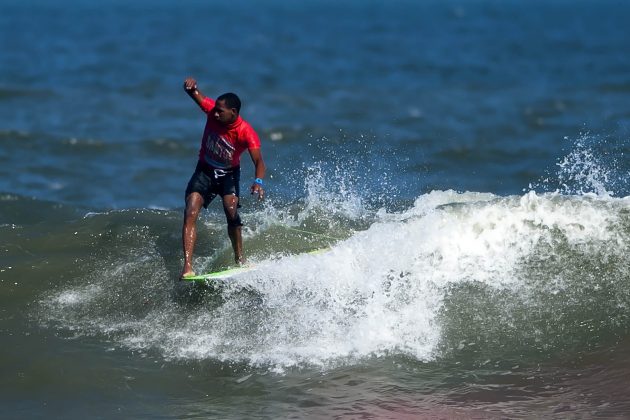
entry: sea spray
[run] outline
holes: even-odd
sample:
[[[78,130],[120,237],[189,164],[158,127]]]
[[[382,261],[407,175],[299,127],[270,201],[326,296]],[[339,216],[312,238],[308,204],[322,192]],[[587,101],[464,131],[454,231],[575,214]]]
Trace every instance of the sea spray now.
[[[563,138],[570,145],[567,153],[558,159],[554,168],[547,177],[530,185],[530,189],[546,191],[553,191],[567,195],[583,195],[588,194],[626,196],[630,193],[628,181],[630,172],[630,168],[624,158],[625,145],[622,140],[605,136],[583,133],[577,139]]]
[[[620,198],[528,193],[522,196],[501,197],[488,194],[436,191],[419,197],[412,207],[402,212],[377,212],[370,227],[334,244],[327,254],[284,256],[258,262],[258,270],[233,279],[219,294],[197,288],[184,289],[164,276],[164,268],[151,269],[159,255],[155,253],[152,262],[128,259],[125,263],[154,293],[154,300],[133,311],[127,299],[118,300],[118,295],[126,292],[120,271],[104,271],[100,288],[88,289],[93,295],[79,308],[72,300],[64,299],[75,287],[61,291],[44,300],[49,321],[90,334],[104,334],[119,345],[136,350],[158,352],[168,359],[215,359],[280,370],[302,366],[317,366],[324,369],[351,364],[366,358],[402,355],[421,361],[432,361],[470,353],[472,363],[521,355],[528,364],[561,352],[600,345],[626,332],[624,320],[630,315],[629,278],[623,257],[628,251],[628,200]],[[176,287],[178,299],[158,291]]]
[[[443,329],[441,348],[443,355],[460,356],[469,353],[471,363],[493,360],[517,360],[521,363],[535,363],[548,358],[566,357],[613,343],[627,334],[630,276],[627,265],[623,261],[629,250],[627,199],[596,198],[550,194],[540,196],[530,193],[520,199],[521,206],[510,208],[512,221],[510,230],[519,231],[510,247],[519,250],[507,269],[488,279],[450,284],[441,318]]]
[[[49,294],[43,301],[46,323],[87,334],[104,335],[116,344],[133,350],[157,352],[167,359],[228,361],[279,370],[312,365],[324,369],[357,363],[362,359],[387,356],[405,356],[419,361],[456,360],[476,364],[515,359],[530,365],[549,357],[604,345],[626,333],[630,304],[627,263],[629,223],[628,198],[615,198],[609,189],[614,183],[613,171],[585,146],[579,146],[560,162],[557,178],[564,187],[553,192],[505,196],[473,192],[435,191],[419,196],[411,206],[397,211],[372,206],[360,192],[353,178],[338,166],[311,166],[302,178],[305,197],[286,204],[272,200],[258,208],[243,211],[249,222],[245,232],[248,254],[258,270],[234,278],[221,289],[206,289],[174,282],[181,255],[164,244],[163,221],[153,219],[158,213],[116,211],[84,220],[93,227],[107,226],[111,234],[105,244],[95,241],[96,250],[105,245],[109,251],[92,262],[85,279]],[[205,269],[229,260],[229,245],[221,230],[221,213],[212,211],[200,225],[212,231],[210,239],[201,234],[197,246],[213,250],[196,259]],[[312,255],[294,255],[322,246],[330,246],[329,252]],[[164,211],[170,231],[176,231],[175,215]],[[572,182],[584,186],[574,195],[567,189]]]
[[[622,234],[615,234],[620,203],[614,201],[574,200],[556,196],[527,196],[468,202],[466,194],[436,193],[450,197],[450,202],[442,205],[429,214],[399,222],[376,222],[368,229],[337,245],[327,254],[282,259],[253,274],[236,279],[227,295],[228,304],[215,309],[221,320],[242,320],[235,324],[250,334],[237,334],[239,346],[235,346],[234,353],[254,363],[278,366],[309,365],[332,366],[338,363],[351,363],[358,358],[402,354],[422,360],[433,360],[460,348],[461,338],[453,349],[447,344],[458,334],[451,327],[460,321],[452,307],[444,309],[445,297],[451,305],[457,288],[480,285],[496,294],[519,294],[535,296],[545,293],[545,288],[528,280],[527,264],[543,243],[554,243],[554,232],[561,232],[567,243],[580,249],[607,250],[610,243],[626,246]],[[510,301],[497,302],[501,316],[493,321],[496,330],[512,324],[513,332],[524,331],[519,340],[527,341],[526,329],[516,324]],[[259,311],[252,315],[242,311],[243,300],[234,299],[243,289],[254,291],[259,299]],[[560,344],[548,340],[542,347],[558,348],[575,337],[562,337],[564,323],[550,319],[550,334],[561,335]],[[557,259],[567,259],[562,264],[573,264],[571,256],[554,249]],[[234,323],[222,324],[221,334],[227,336],[234,331]],[[198,357],[212,357],[212,349],[200,346]],[[468,338],[466,342],[483,346],[482,337]],[[465,301],[455,309],[464,311],[475,303]],[[525,299],[522,322],[527,322],[527,299]],[[616,265],[612,273],[623,274],[624,266]],[[591,221],[591,226],[581,227],[575,220]],[[523,351],[519,346],[504,349],[508,353]],[[481,315],[492,305],[476,307]],[[571,285],[575,280],[570,277],[562,280]],[[472,324],[470,331],[483,324]],[[612,254],[624,253],[623,247]],[[576,299],[590,299],[579,294]]]

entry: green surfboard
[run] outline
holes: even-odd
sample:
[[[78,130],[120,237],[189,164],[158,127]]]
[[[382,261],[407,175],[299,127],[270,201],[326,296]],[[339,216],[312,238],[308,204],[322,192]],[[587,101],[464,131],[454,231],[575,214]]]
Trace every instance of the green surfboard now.
[[[223,270],[194,276],[187,276],[182,278],[183,281],[203,283],[206,284],[216,281],[221,281],[236,277],[241,274],[257,270],[258,266],[251,264],[253,265],[248,265],[239,267],[235,267]],[[330,248],[323,248],[305,253],[306,254],[318,254],[330,250]]]
[[[182,278],[183,281],[200,282],[206,282],[214,280],[224,280],[235,276],[236,275],[254,270],[256,266],[251,265],[247,266],[231,268],[225,270],[198,275],[192,276],[187,276]]]

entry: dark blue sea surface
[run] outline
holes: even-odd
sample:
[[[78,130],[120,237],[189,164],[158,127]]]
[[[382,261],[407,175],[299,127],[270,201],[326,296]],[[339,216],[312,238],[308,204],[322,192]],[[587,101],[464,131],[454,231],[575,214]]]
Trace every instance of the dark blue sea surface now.
[[[630,268],[630,161],[630,2],[618,0],[279,1],[77,1],[7,0],[0,14],[0,327],[0,400],[7,417],[24,417],[383,418],[624,418],[630,410]],[[205,116],[182,89],[185,77],[195,77],[202,92],[211,98],[232,90],[243,99],[242,115],[258,131],[267,168],[265,202],[243,195],[245,255],[258,268],[216,289],[176,281],[182,265],[181,234],[185,187],[196,164]],[[221,206],[214,202],[201,217],[194,264],[198,272],[226,268],[232,260]],[[242,191],[247,191],[254,174],[248,154],[242,155]],[[327,253],[303,254],[327,246]]]

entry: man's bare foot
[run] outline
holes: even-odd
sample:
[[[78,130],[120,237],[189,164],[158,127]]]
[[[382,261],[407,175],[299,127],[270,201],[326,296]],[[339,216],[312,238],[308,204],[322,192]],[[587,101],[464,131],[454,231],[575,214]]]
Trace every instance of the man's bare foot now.
[[[237,266],[243,266],[247,264],[246,259],[242,256],[237,256],[239,257],[235,257],[235,262]]]
[[[180,280],[181,280],[186,277],[195,276],[195,272],[191,270],[186,270],[188,271],[182,271],[182,273],[180,275]]]

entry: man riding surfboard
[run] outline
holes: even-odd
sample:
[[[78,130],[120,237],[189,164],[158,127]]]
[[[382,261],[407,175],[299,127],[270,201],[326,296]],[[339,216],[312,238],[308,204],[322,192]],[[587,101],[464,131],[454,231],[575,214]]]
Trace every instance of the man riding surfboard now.
[[[201,142],[198,161],[195,170],[188,183],[185,195],[186,206],[182,231],[182,241],[184,256],[184,265],[180,277],[193,276],[192,259],[196,237],[196,223],[201,207],[206,208],[217,195],[221,197],[228,227],[228,233],[232,246],[236,263],[241,265],[244,261],[242,247],[241,220],[238,213],[240,186],[240,155],[247,149],[255,168],[255,179],[250,189],[252,194],[257,194],[259,199],[264,198],[263,180],[266,169],[261,153],[259,137],[250,124],[240,116],[241,101],[235,93],[225,93],[215,100],[205,96],[200,92],[195,78],[187,78],[184,83],[184,89],[208,116]]]

